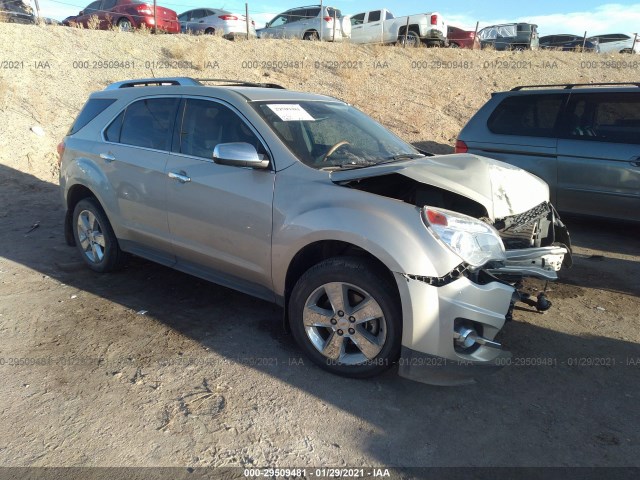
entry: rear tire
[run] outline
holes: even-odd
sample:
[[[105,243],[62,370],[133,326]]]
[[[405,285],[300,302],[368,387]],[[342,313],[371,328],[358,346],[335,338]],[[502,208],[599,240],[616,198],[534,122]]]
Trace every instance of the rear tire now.
[[[215,35],[215,29],[213,28],[208,28],[203,32],[207,35]]]
[[[419,35],[415,32],[410,30],[407,34],[405,39],[404,33],[399,36],[398,45],[403,46],[406,44],[407,47],[416,48],[420,46],[421,42]]]
[[[308,31],[310,32],[306,32],[303,37],[303,40],[314,41],[318,41],[320,40],[318,32],[314,31]]]
[[[116,237],[104,211],[96,199],[92,198],[85,198],[77,203],[74,209],[72,220],[73,231],[76,244],[83,260],[92,270],[101,273],[111,272],[121,268],[126,260],[126,256],[120,248]]]
[[[399,357],[401,342],[401,310],[399,301],[394,293],[396,289],[384,274],[361,258],[353,257],[329,258],[309,269],[297,282],[292,292],[288,307],[291,331],[301,349],[320,367],[335,374],[356,378],[365,378],[379,374],[394,364]]]
[[[122,18],[118,20],[117,25],[120,31],[127,32],[129,32],[133,30],[133,26],[130,20],[126,18]]]

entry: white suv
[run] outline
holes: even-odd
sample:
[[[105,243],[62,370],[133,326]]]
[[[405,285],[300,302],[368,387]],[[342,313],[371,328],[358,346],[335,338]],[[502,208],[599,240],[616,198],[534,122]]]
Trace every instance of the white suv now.
[[[259,38],[297,38],[307,40],[341,41],[345,37],[350,37],[350,24],[349,19],[343,16],[340,10],[327,6],[314,5],[294,8],[278,15],[266,24],[264,28],[256,30]]]
[[[619,33],[614,34],[609,34],[590,37],[588,40],[592,41],[597,40],[600,48],[600,53],[640,53],[640,35],[633,33],[629,34]]]

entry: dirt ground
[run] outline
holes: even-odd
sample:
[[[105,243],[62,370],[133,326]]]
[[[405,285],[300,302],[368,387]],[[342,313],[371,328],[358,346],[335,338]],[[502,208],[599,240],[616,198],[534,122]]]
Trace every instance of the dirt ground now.
[[[567,218],[575,246],[575,263],[548,292],[554,308],[543,315],[526,308],[517,310],[502,339],[514,356],[512,365],[472,386],[451,388],[435,387],[403,380],[392,370],[378,378],[360,381],[335,377],[312,366],[281,327],[282,311],[275,306],[139,259],[117,274],[97,275],[84,268],[76,251],[64,243],[54,150],[89,92],[113,80],[150,75],[139,69],[70,68],[69,62],[144,55],[202,55],[212,61],[238,55],[210,76],[266,78],[303,90],[333,94],[351,102],[409,140],[447,152],[459,129],[494,89],[510,88],[518,84],[581,80],[628,80],[637,76],[638,69],[586,67],[584,61],[620,61],[621,57],[553,53],[550,58],[563,64],[561,70],[500,69],[483,67],[485,62],[500,58],[542,62],[541,54],[412,50],[266,41],[266,54],[257,56],[257,42],[231,43],[224,40],[82,31],[70,29],[0,25],[0,59],[28,62],[18,71],[0,70],[0,348],[0,466],[639,466],[640,334],[640,248],[638,227]],[[241,69],[243,60],[302,58],[328,60],[332,55],[341,61],[391,62],[385,73],[371,66],[357,70],[317,68]],[[415,58],[430,61],[472,60],[483,65],[456,72],[447,68],[410,69]],[[50,68],[36,69],[36,61],[50,61]],[[43,136],[33,132],[35,124],[44,129]],[[542,286],[528,283],[533,293]]]

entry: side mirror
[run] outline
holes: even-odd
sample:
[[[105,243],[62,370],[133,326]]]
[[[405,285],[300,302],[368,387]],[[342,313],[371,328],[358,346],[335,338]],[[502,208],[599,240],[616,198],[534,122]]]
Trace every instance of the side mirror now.
[[[84,10],[80,10],[82,11],[79,11],[78,16],[80,16],[84,15]]]
[[[260,158],[255,147],[245,142],[235,142],[231,143],[224,143],[216,145],[213,152],[213,159],[215,163],[224,165],[262,169],[268,168],[269,164],[268,160]]]
[[[270,22],[266,22],[264,29],[265,28],[269,28],[270,26]]]

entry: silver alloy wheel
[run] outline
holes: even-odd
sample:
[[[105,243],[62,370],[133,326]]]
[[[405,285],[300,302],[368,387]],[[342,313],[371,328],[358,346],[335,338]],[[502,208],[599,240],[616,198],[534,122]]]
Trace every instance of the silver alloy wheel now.
[[[132,31],[133,27],[131,23],[128,19],[124,18],[123,18],[118,21],[117,27],[118,26],[120,30],[120,31],[127,32]]]
[[[355,285],[339,282],[333,282],[322,285],[312,292],[305,303],[303,321],[306,334],[315,348],[329,360],[346,365],[354,365],[373,360],[380,352],[386,343],[387,327],[383,312],[377,301],[368,293]]]
[[[89,210],[82,210],[78,216],[77,225],[77,232],[80,245],[84,253],[90,262],[95,263],[99,263],[104,257],[106,248],[104,235],[100,224],[94,213]]]

